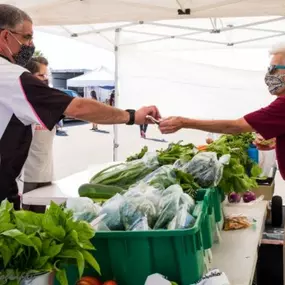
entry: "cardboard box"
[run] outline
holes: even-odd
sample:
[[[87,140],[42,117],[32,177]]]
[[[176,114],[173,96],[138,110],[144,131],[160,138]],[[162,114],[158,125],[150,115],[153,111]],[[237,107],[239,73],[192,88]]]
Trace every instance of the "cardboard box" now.
[[[251,190],[252,191],[256,194],[256,197],[258,197],[262,195],[264,195],[264,200],[271,200],[274,194],[275,184],[276,183],[272,182],[271,185],[260,185],[256,188]]]

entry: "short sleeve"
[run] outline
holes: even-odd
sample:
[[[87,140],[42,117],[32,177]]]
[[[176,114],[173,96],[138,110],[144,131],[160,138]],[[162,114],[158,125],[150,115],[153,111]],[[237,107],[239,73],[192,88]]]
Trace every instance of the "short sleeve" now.
[[[33,116],[36,122],[42,125],[51,131],[53,128],[63,116],[64,112],[68,106],[74,98],[70,96],[59,90],[48,87],[47,85],[36,78],[28,72],[24,72],[20,77],[20,82],[24,98],[28,103],[30,108],[29,112],[34,113],[30,115],[32,121]],[[18,113],[16,108],[14,111],[16,117]]]
[[[254,130],[262,135],[265,139],[269,139],[280,136],[285,134],[285,97],[279,97],[267,107],[261,109],[251,113],[247,114],[244,118],[247,122]]]

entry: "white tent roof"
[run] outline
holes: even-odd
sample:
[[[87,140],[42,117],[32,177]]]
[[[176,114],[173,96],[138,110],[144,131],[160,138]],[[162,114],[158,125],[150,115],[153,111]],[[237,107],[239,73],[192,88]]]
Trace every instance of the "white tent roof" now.
[[[109,70],[105,67],[102,66],[92,71],[77,77],[70,79],[67,80],[67,86],[72,87],[87,87],[94,86],[92,87],[99,86],[113,86],[115,85],[114,78],[114,73]]]
[[[190,18],[221,17],[244,17],[278,15],[285,15],[285,4],[284,0],[40,0],[12,0],[5,0],[0,3],[10,3],[26,10],[33,18],[36,25],[56,25],[87,24],[126,21],[147,21],[173,19]],[[190,15],[178,15],[178,8],[187,13],[189,11]]]

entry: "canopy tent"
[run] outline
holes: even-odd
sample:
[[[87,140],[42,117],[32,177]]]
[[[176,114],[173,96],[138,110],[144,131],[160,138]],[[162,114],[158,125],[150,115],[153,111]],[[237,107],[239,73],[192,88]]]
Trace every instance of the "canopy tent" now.
[[[36,25],[64,25],[104,23],[123,21],[153,21],[170,19],[193,18],[220,17],[244,17],[276,15],[285,15],[285,5],[284,0],[40,0],[42,1],[34,0],[5,0],[0,3],[10,3],[26,10],[33,18]]]
[[[67,80],[67,86],[70,87],[92,87],[94,86],[103,88],[106,87],[105,89],[114,89],[115,82],[114,79],[114,73],[109,70],[106,67],[102,66],[90,72],[88,72],[82,75]]]
[[[63,0],[23,1],[17,1],[20,7],[24,8],[34,19],[37,25],[55,25],[51,27],[40,27],[41,31],[75,38],[115,52],[115,64],[116,106],[124,107],[125,102],[118,102],[119,91],[133,93],[136,92],[151,93],[151,99],[155,102],[155,94],[160,90],[152,91],[143,89],[141,84],[151,79],[153,83],[159,84],[163,92],[175,91],[174,86],[191,86],[193,92],[205,92],[194,88],[195,83],[190,83],[192,74],[196,73],[197,66],[189,63],[185,67],[185,62],[189,61],[199,53],[211,50],[220,51],[223,56],[237,49],[254,49],[268,47],[278,38],[285,35],[284,25],[285,5],[284,0],[251,0],[247,1],[227,0],[127,0],[88,0],[78,1]],[[117,160],[118,138],[117,127],[114,127],[114,160]],[[175,76],[180,67],[189,77],[181,80]],[[172,62],[171,67],[162,78],[161,74],[166,68],[165,62]],[[223,76],[230,76],[235,77],[235,73],[229,71],[225,73],[219,72]],[[225,94],[234,90],[220,87]],[[178,91],[187,94],[190,89],[183,88]],[[257,81],[262,80],[261,74],[255,74]],[[220,17],[247,17],[251,18],[226,18],[220,19]],[[140,67],[149,62],[144,70]],[[222,82],[231,82],[228,77]],[[210,87],[203,84],[199,87],[206,88]],[[128,84],[133,88],[124,88]],[[216,101],[211,99],[213,107]],[[201,74],[208,71],[201,69]],[[211,86],[212,90],[219,86]],[[203,76],[199,80],[201,85]],[[247,75],[246,80],[252,77]],[[257,18],[252,16],[264,16]],[[241,85],[245,80],[241,80]],[[238,90],[237,85],[234,89]]]

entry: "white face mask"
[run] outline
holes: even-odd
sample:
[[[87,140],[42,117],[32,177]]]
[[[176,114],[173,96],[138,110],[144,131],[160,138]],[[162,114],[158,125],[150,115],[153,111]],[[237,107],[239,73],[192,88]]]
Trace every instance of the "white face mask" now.
[[[277,95],[281,90],[285,88],[285,84],[284,77],[285,79],[285,74],[271,74],[268,72],[265,77],[265,82],[268,87],[269,92],[273,95]]]

